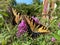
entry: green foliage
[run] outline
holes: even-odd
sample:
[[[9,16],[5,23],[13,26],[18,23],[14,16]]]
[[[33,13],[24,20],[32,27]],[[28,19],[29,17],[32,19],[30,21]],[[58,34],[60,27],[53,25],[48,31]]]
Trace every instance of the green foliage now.
[[[2,26],[3,26],[4,22],[3,16],[0,14],[0,30]]]
[[[58,35],[60,35],[60,30],[58,30]]]
[[[6,12],[2,11],[0,11],[0,14],[4,16],[8,16],[8,14]]]
[[[60,41],[60,36],[57,34],[53,34],[54,37],[59,41]]]
[[[55,10],[54,14],[52,14],[54,16],[54,19],[50,21],[50,20],[47,21],[47,19],[46,20],[45,19],[43,20],[43,19],[41,19],[41,16],[38,16],[38,14],[42,14],[42,9],[43,9],[43,6],[42,3],[39,2],[39,0],[34,0],[33,4],[29,4],[28,6],[27,4],[16,4],[16,2],[14,0],[11,0],[11,2],[9,2],[9,0],[8,1],[7,3],[10,4],[11,3],[11,6],[17,9],[18,12],[22,14],[25,15],[26,13],[28,15],[34,16],[34,15],[37,16],[37,18],[39,18],[40,22],[43,23],[45,21],[45,22],[50,22],[50,23],[48,27],[49,27],[49,29],[51,31],[50,34],[41,34],[37,38],[34,38],[32,39],[32,37],[28,36],[28,33],[27,32],[23,34],[22,36],[20,36],[20,38],[17,38],[16,33],[17,33],[17,27],[18,27],[18,25],[14,26],[11,24],[11,21],[9,20],[9,23],[6,23],[6,20],[3,18],[6,17],[7,18],[7,17],[11,17],[6,13],[6,10],[3,4],[5,4],[4,2],[3,4],[0,5],[0,7],[2,7],[2,10],[5,9],[5,11],[0,11],[0,45],[60,45],[60,27],[58,25],[59,22],[60,22],[60,18],[59,18],[60,17],[60,8],[59,7],[60,7],[60,2],[59,3],[57,2],[58,6],[57,6],[57,9]],[[52,42],[51,39],[53,36],[56,40],[55,42]],[[57,16],[57,18],[55,18],[55,16]],[[3,5],[3,6],[1,6],[1,5]],[[6,6],[8,6],[6,5]],[[3,16],[5,16],[3,17]],[[13,20],[11,19],[11,20]],[[1,0],[2,1],[2,0]],[[9,2],[9,3],[8,2]],[[8,18],[9,19],[9,18]],[[8,20],[7,20],[8,21]]]
[[[0,0],[0,9],[4,11],[6,11],[6,8],[7,10],[8,5],[12,6],[16,5],[16,0]]]
[[[42,4],[38,3],[34,4],[36,3],[30,4],[29,5],[24,3],[22,4],[17,4],[15,7],[18,11],[19,12],[24,15],[25,14],[30,15],[32,15],[30,16],[35,15],[35,16],[41,14],[42,12],[42,8],[43,8]]]

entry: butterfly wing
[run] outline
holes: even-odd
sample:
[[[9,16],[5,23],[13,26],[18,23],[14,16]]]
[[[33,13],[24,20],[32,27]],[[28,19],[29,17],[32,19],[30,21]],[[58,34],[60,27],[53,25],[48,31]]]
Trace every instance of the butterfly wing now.
[[[21,17],[20,13],[17,13],[16,9],[12,8],[12,10],[14,17],[14,21],[18,24],[21,19],[22,15]]]
[[[47,28],[41,24],[37,25],[36,25],[35,21],[33,24],[33,19],[31,17],[27,16],[25,16],[25,18],[28,24],[33,32],[42,33],[49,33],[51,31],[47,30]]]

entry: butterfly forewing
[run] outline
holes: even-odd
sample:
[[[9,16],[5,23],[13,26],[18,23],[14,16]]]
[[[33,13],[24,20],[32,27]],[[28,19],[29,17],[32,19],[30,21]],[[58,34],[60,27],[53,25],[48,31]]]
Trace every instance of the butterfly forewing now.
[[[15,16],[15,20],[14,21],[18,24],[20,20],[20,16],[21,17],[20,13],[17,13],[17,10],[13,8],[12,9],[13,15]]]

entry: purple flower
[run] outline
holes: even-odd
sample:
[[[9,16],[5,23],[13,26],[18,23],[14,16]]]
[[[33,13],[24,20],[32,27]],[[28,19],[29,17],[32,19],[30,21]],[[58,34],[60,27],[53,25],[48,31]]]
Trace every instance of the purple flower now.
[[[17,37],[19,37],[25,32],[27,32],[23,30],[19,30],[16,34]]]
[[[25,29],[26,31],[27,27],[26,23],[23,19],[20,24],[18,26],[18,30],[23,29]]]
[[[60,23],[58,23],[59,28],[60,27]]]
[[[39,19],[36,17],[32,16],[32,18],[35,22],[35,23],[39,24]]]
[[[55,42],[55,38],[53,36],[51,39],[52,42]]]
[[[27,31],[27,26],[25,21],[23,19],[20,24],[18,26],[18,31],[16,35],[18,37],[20,37],[23,33]]]

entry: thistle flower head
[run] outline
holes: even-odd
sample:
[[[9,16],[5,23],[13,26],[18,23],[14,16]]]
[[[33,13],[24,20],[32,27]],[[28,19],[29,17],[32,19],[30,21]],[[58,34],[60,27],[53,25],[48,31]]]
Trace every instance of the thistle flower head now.
[[[25,32],[27,31],[27,26],[25,21],[23,19],[20,24],[18,26],[18,30],[16,36],[19,37]]]
[[[55,40],[54,36],[53,38],[52,36],[51,41],[54,42]]]
[[[39,24],[39,19],[36,17],[32,16],[32,18],[35,22],[35,23]]]

